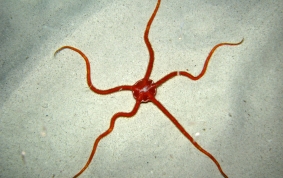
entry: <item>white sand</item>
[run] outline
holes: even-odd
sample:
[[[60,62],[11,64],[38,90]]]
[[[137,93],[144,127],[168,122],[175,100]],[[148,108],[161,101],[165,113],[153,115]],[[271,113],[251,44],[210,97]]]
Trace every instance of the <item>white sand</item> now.
[[[66,0],[59,3],[53,0],[40,2],[24,0],[20,1],[2,1],[0,9],[1,48],[0,67],[0,177],[71,177],[80,170],[88,158],[95,138],[107,128],[112,115],[119,111],[130,111],[135,103],[131,92],[122,92],[105,96],[94,94],[88,89],[85,79],[85,63],[79,55],[69,50],[62,51],[54,59],[53,54],[55,50],[64,45],[70,45],[81,49],[91,60],[93,82],[98,88],[105,89],[124,84],[133,84],[144,76],[148,60],[148,53],[142,38],[145,26],[155,6],[155,1],[146,0],[120,1],[106,0],[102,2],[93,1],[87,4],[71,3]],[[236,47],[224,47],[218,50],[213,57],[205,76],[200,81],[192,81],[183,77],[177,77],[158,88],[157,98],[180,122],[193,137],[198,132],[197,142],[215,156],[229,177],[283,177],[283,109],[282,105],[283,99],[283,27],[283,1],[236,1],[232,2],[220,1],[208,2],[163,0],[149,36],[155,51],[155,62],[151,78],[156,81],[171,71],[188,69],[192,74],[198,74],[210,49],[219,42],[238,42],[244,37],[244,43]],[[152,103],[142,104],[136,116],[130,119],[121,118],[117,121],[115,129],[111,135],[101,141],[93,161],[81,177],[222,177],[212,161],[196,149]]]

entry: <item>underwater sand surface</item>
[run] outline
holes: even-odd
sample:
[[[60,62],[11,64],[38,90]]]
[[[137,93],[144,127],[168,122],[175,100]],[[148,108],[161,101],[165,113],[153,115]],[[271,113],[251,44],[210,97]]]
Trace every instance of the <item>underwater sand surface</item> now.
[[[95,138],[107,129],[112,115],[120,111],[129,112],[133,107],[135,102],[131,92],[126,91],[104,96],[91,92],[86,83],[85,61],[76,53],[69,50],[63,50],[54,57],[54,52],[63,45],[71,45],[83,51],[90,59],[93,84],[102,90],[125,84],[132,85],[144,76],[148,61],[148,52],[143,40],[143,35],[146,24],[157,2],[152,0],[115,1],[111,0],[82,2],[21,0],[23,1],[2,1],[0,9],[0,142],[0,177],[72,177],[83,167],[91,151]],[[184,77],[176,77],[158,88],[156,97],[179,121],[201,146],[212,154],[220,163],[225,173],[230,177],[282,177],[283,173],[283,84],[282,80],[283,74],[283,2],[251,1],[240,1],[228,2],[219,0],[211,2],[163,0],[151,28],[149,38],[155,52],[155,61],[151,78],[155,81],[172,71],[186,70],[195,75],[200,72],[207,55],[213,46],[221,42],[239,42],[244,36],[245,42],[238,46],[219,48],[213,56],[204,77],[196,82]],[[95,156],[90,165],[80,177],[222,177],[215,164],[192,145],[153,103],[142,104],[135,117],[118,119],[114,131],[100,142]]]

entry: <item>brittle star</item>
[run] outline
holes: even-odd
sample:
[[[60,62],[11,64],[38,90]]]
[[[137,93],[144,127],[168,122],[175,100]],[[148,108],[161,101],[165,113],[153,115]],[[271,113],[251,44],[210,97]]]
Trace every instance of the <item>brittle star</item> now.
[[[69,49],[74,51],[81,55],[85,61],[86,65],[86,73],[87,83],[90,89],[94,92],[98,94],[104,95],[126,90],[131,91],[136,101],[133,109],[129,112],[119,112],[113,115],[111,119],[109,128],[104,132],[97,137],[94,143],[92,151],[85,165],[74,177],[77,177],[83,173],[87,168],[92,160],[97,149],[98,144],[101,140],[112,132],[114,128],[116,120],[121,117],[130,117],[134,116],[137,112],[139,108],[141,103],[153,102],[170,120],[189,141],[201,152],[210,158],[215,164],[224,178],[228,177],[224,172],[221,167],[219,163],[214,156],[200,146],[185,129],[171,113],[155,98],[157,92],[157,88],[166,82],[174,77],[179,76],[183,76],[195,81],[203,77],[206,71],[211,57],[217,48],[221,46],[233,46],[240,45],[244,39],[237,43],[220,43],[214,46],[209,53],[205,61],[202,71],[196,76],[193,75],[185,71],[175,71],[168,74],[156,82],[153,82],[150,78],[151,73],[153,68],[154,58],[154,52],[150,42],[148,38],[150,28],[153,21],[160,6],[161,0],[158,0],[155,8],[147,24],[144,34],[144,40],[148,50],[149,54],[149,61],[146,72],[143,78],[139,80],[133,85],[123,85],[115,87],[110,89],[102,90],[97,88],[92,84],[91,75],[91,70],[89,61],[87,57],[83,52],[78,49],[71,46],[64,46],[58,49],[54,54],[55,55],[60,51],[64,49]]]

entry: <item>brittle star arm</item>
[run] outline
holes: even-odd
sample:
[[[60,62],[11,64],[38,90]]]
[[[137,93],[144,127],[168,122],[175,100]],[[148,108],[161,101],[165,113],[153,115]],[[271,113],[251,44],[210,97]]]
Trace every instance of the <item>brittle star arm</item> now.
[[[87,74],[86,72],[87,83],[90,89],[94,92],[98,94],[103,94],[103,95],[112,93],[124,90],[131,90],[131,87],[133,86],[127,85],[123,85],[115,87],[110,89],[102,90],[97,88],[92,84],[91,77],[91,70],[89,61],[87,57],[83,52],[78,49],[71,46],[64,46],[60,48],[54,53],[54,56],[59,52],[64,49],[70,49],[76,52],[81,55],[84,59],[86,64],[86,68]]]
[[[211,159],[215,164],[218,168],[223,177],[228,178],[228,177],[223,171],[219,163],[214,157],[214,156],[200,146],[192,137],[184,128],[170,112],[157,100],[153,97],[152,99],[151,97],[151,101],[166,115],[171,121],[179,130],[196,148]]]
[[[132,111],[128,112],[119,112],[113,115],[110,122],[109,128],[107,130],[97,137],[94,143],[92,151],[86,164],[85,165],[74,177],[75,178],[77,177],[85,171],[89,165],[92,160],[95,153],[98,145],[101,140],[102,139],[108,135],[113,131],[115,124],[116,120],[121,117],[125,117],[128,118],[134,116],[137,112],[139,108],[141,102],[138,100],[136,100],[136,102]]]
[[[144,81],[147,81],[149,78],[151,74],[153,68],[154,58],[154,52],[150,42],[148,38],[150,28],[153,21],[159,8],[161,1],[162,0],[158,0],[158,1],[155,8],[153,13],[150,18],[147,24],[144,34],[144,40],[148,50],[149,54],[149,61],[147,69],[144,77]]]
[[[191,79],[192,80],[197,80],[201,78],[205,73],[207,69],[208,65],[209,62],[212,56],[216,49],[220,47],[221,46],[236,46],[241,44],[244,40],[243,38],[240,42],[236,43],[220,43],[214,46],[208,55],[205,61],[202,71],[197,76],[193,76],[193,75],[185,71],[175,71],[168,74],[155,83],[157,87],[161,85],[170,79],[176,76],[180,76],[179,75],[187,77]]]

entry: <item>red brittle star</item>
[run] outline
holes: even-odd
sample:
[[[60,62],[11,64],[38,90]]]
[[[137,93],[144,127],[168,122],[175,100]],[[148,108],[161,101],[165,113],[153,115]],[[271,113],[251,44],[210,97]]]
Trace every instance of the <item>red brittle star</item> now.
[[[104,95],[109,94],[120,91],[127,90],[132,92],[136,102],[133,108],[130,112],[119,112],[113,115],[111,119],[109,128],[107,130],[97,137],[94,143],[93,148],[88,160],[85,165],[74,177],[77,177],[83,173],[87,168],[92,160],[95,153],[98,145],[102,138],[106,137],[108,135],[113,131],[116,120],[121,117],[130,117],[134,116],[137,112],[139,108],[141,103],[151,102],[155,104],[171,121],[188,140],[200,151],[211,159],[215,164],[223,177],[228,177],[223,171],[219,163],[214,156],[200,146],[184,128],[170,112],[155,98],[157,88],[167,81],[174,77],[178,76],[182,76],[187,77],[192,80],[199,80],[205,73],[207,69],[208,64],[211,57],[217,48],[221,46],[233,46],[240,45],[243,41],[243,40],[237,43],[220,43],[214,46],[209,53],[205,61],[202,71],[197,76],[193,76],[193,75],[185,71],[175,71],[168,74],[156,82],[154,83],[150,78],[151,73],[153,68],[154,58],[154,52],[150,42],[148,38],[149,31],[152,23],[160,6],[161,0],[158,0],[155,9],[150,18],[147,24],[144,34],[144,40],[149,52],[149,61],[146,72],[143,78],[139,80],[133,85],[123,85],[112,88],[111,89],[103,90],[97,88],[92,84],[91,77],[91,73],[90,64],[88,59],[85,54],[78,49],[71,46],[64,46],[60,48],[56,51],[54,55],[55,55],[60,51],[67,48],[72,50],[80,54],[84,59],[86,63],[87,79],[87,83],[90,89],[95,93]]]

